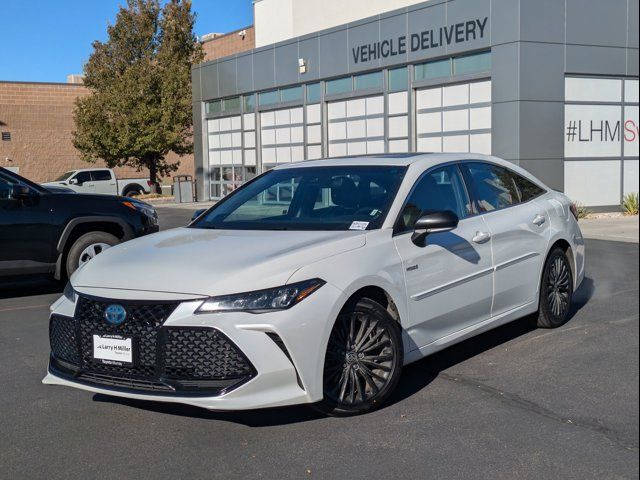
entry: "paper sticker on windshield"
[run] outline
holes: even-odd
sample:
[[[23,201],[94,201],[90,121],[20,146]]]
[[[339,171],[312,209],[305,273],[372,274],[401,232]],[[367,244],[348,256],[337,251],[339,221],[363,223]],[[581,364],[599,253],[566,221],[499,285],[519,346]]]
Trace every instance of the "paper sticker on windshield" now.
[[[369,222],[359,221],[353,221],[350,227],[348,228],[351,230],[366,230],[369,224]]]
[[[382,213],[381,211],[377,209],[373,209],[369,215],[375,218],[376,218]]]

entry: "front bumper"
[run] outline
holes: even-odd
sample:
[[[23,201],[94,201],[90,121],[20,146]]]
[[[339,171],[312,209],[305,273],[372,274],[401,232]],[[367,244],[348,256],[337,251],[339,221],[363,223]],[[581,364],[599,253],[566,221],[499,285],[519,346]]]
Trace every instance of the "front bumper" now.
[[[175,306],[157,326],[157,331],[150,336],[146,330],[138,331],[126,322],[121,327],[121,332],[132,336],[145,360],[137,362],[133,368],[119,367],[113,371],[94,364],[87,343],[88,334],[98,329],[105,333],[115,333],[106,326],[95,324],[81,326],[86,309],[81,298],[74,304],[63,297],[52,306],[51,326],[60,318],[73,322],[77,357],[62,355],[51,330],[52,353],[48,373],[42,383],[70,386],[93,392],[131,398],[188,404],[215,410],[238,410],[317,402],[322,399],[322,372],[327,342],[334,321],[346,298],[337,288],[327,284],[290,310],[260,314],[240,313],[194,314],[202,300],[175,301]],[[168,347],[166,340],[169,332],[203,332],[207,338],[188,336]],[[131,302],[131,290],[119,297],[115,291],[111,299],[93,299],[99,306],[119,302],[126,305]],[[184,367],[186,362],[187,369],[168,370],[165,366]],[[173,358],[165,357],[166,352],[172,352]],[[173,303],[163,295],[163,302]],[[214,348],[207,344],[213,338]],[[140,305],[147,300],[135,300]]]

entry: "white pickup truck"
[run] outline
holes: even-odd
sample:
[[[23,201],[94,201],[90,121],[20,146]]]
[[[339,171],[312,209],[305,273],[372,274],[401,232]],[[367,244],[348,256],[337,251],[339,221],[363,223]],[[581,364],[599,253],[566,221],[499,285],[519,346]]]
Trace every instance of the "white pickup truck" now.
[[[113,170],[105,168],[95,168],[93,169],[81,169],[69,171],[65,173],[52,182],[43,183],[43,187],[52,186],[63,186],[77,192],[112,195],[133,196],[152,192],[152,183],[148,178],[136,179],[117,179]]]

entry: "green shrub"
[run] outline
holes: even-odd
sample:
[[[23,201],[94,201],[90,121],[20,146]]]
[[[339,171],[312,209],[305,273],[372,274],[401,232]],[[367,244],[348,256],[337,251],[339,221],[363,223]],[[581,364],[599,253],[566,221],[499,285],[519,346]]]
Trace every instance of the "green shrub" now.
[[[590,215],[593,212],[579,202],[572,202],[573,206],[575,207],[575,211],[577,212],[578,219],[583,219]]]
[[[626,215],[638,215],[639,209],[639,197],[638,193],[631,193],[624,196],[621,206],[623,211]]]

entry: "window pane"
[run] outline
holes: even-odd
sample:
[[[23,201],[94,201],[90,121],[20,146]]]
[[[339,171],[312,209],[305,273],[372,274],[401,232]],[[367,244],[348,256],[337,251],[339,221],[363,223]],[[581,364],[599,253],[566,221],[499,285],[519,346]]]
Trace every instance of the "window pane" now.
[[[454,74],[459,75],[491,71],[491,56],[490,52],[484,52],[484,53],[455,58],[454,57],[453,64]]]
[[[79,184],[91,181],[91,179],[90,172],[86,171],[84,172],[80,172],[74,177],[78,182]]]
[[[412,230],[417,219],[428,212],[441,211],[452,211],[460,218],[464,218],[472,213],[470,201],[468,197],[461,177],[458,168],[454,166],[449,166],[429,173],[421,179],[410,196],[399,220],[399,232]]]
[[[407,90],[408,84],[408,73],[406,67],[402,67],[397,69],[389,70],[388,75],[389,76],[388,81],[389,85],[388,87],[390,91],[402,91]]]
[[[254,230],[323,230],[374,229],[380,227],[400,185],[406,169],[393,166],[337,166],[333,167],[296,167],[269,171],[243,187],[228,201],[213,208],[193,228],[230,228]]]
[[[445,59],[414,66],[414,79],[419,80],[443,77],[451,76],[451,63],[450,59]]]
[[[326,82],[326,94],[335,94],[344,93],[352,91],[352,78],[350,77],[343,78],[332,80]]]
[[[223,102],[223,110],[224,112],[235,111],[239,111],[241,103],[240,102],[240,97],[231,97],[233,98],[224,99]]]
[[[6,200],[11,198],[12,187],[14,183],[9,180],[4,178],[0,176],[0,200]]]
[[[311,104],[312,103],[319,103],[321,99],[320,83],[313,84],[307,85],[307,103]]]
[[[248,95],[243,97],[244,103],[244,112],[247,113],[254,112],[255,110],[255,96],[253,95]]]
[[[360,75],[354,76],[355,84],[355,90],[371,89],[376,88],[382,88],[383,81],[382,72],[376,72],[367,74]]]
[[[205,112],[208,114],[217,114],[222,112],[222,103],[219,99],[215,101],[205,103]]]
[[[111,180],[111,174],[109,170],[97,170],[92,172],[92,176],[94,181],[107,181]]]
[[[281,97],[281,101],[284,102],[302,100],[303,92],[302,86],[293,87],[280,90]]]
[[[522,202],[526,202],[532,199],[545,193],[545,190],[529,180],[519,175],[512,173],[520,194],[520,199]]]
[[[259,94],[259,105],[263,106],[275,104],[279,102],[279,91],[277,90],[267,92],[263,92]]]
[[[512,174],[506,169],[492,165],[481,163],[472,163],[467,165],[472,179],[480,211],[487,212],[507,207],[518,203],[519,199],[518,192]]]

